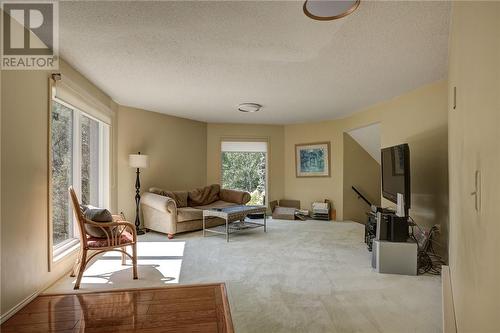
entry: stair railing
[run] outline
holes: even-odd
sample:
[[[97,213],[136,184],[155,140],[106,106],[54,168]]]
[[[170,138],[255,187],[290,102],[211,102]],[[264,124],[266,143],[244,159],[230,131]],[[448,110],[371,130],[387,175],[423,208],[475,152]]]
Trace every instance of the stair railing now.
[[[358,196],[358,199],[360,199],[360,198],[366,203],[370,206],[372,206],[372,204],[358,189],[357,190],[355,186],[352,186],[352,190],[355,191]]]

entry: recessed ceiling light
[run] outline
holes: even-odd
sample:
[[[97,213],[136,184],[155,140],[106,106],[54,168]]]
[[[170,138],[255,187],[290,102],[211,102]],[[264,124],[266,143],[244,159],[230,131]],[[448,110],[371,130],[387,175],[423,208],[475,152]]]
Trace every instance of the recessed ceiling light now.
[[[238,111],[243,112],[247,112],[251,113],[260,111],[260,110],[262,107],[262,105],[255,103],[242,103],[238,105]]]
[[[360,0],[306,0],[303,6],[303,10],[306,15],[311,18],[317,20],[325,21],[338,19],[346,16],[350,14],[356,10],[360,4]]]

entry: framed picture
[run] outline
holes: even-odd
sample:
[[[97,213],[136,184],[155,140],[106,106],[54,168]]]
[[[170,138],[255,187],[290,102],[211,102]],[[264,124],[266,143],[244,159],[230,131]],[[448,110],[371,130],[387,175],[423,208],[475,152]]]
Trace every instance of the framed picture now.
[[[318,142],[320,143],[296,144],[295,146],[296,168],[296,177],[330,177],[330,159],[329,154],[330,146],[330,142]]]

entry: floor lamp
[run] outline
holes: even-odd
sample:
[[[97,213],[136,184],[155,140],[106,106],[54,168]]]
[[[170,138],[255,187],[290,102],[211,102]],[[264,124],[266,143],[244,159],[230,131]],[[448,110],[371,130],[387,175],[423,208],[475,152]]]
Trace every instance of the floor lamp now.
[[[147,155],[142,155],[139,151],[138,154],[129,154],[129,166],[136,169],[136,180],[135,185],[136,193],[135,197],[136,207],[136,216],[135,221],[136,231],[139,236],[145,233],[144,231],[140,229],[139,206],[141,196],[140,195],[140,170],[148,167],[149,163]]]

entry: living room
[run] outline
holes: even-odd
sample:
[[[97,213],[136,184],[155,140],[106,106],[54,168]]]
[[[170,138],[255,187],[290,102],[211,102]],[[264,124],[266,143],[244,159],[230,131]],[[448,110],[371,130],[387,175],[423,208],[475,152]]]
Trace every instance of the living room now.
[[[214,329],[242,332],[404,332],[497,332],[499,266],[495,264],[500,230],[493,214],[498,197],[499,138],[500,2],[355,2],[356,8],[346,16],[324,21],[309,16],[303,2],[58,2],[58,68],[11,70],[2,61],[1,82],[1,331],[22,331],[31,325],[23,310],[44,297],[89,297],[102,293],[172,289],[222,284],[226,327]],[[381,149],[408,144],[412,204],[406,217],[428,232],[437,225],[433,246],[437,258],[436,275],[428,273],[413,276],[379,273],[371,264],[372,255],[364,241],[366,214],[371,208],[351,188],[355,185],[373,206],[398,208],[384,195],[379,158]],[[224,236],[203,233],[199,216],[189,229],[162,229],[169,217],[148,216],[145,210],[151,188],[191,193],[213,184],[250,195],[234,205],[263,205],[267,226]],[[137,253],[122,265],[119,252],[107,252],[92,258],[77,277],[69,276],[82,249],[67,187],[73,185],[81,204],[92,201],[134,225],[139,217],[136,239]],[[259,186],[239,188],[227,186],[223,154],[242,151],[263,153]],[[295,200],[311,214],[313,203],[329,200],[332,215],[330,221],[274,219],[271,203],[282,199]],[[301,176],[300,148],[324,144],[324,174]],[[158,321],[173,331],[212,331],[210,319],[170,317]],[[142,326],[149,316],[133,313],[128,316],[100,319],[119,331],[148,330],[130,323],[131,317]],[[72,231],[56,235],[54,221],[58,216],[54,201],[64,196],[64,223]],[[85,198],[82,174],[95,172],[99,174]],[[100,331],[75,315],[76,324],[65,330]],[[33,331],[56,331],[63,326],[48,326],[47,316],[40,319]],[[56,141],[55,128],[62,129],[67,135]],[[353,133],[371,129],[363,141]],[[131,162],[140,153],[141,168]],[[374,143],[375,156],[371,156],[367,144]],[[183,205],[173,197],[178,212]],[[3,21],[10,17],[3,6]],[[171,225],[186,225],[176,219]]]

